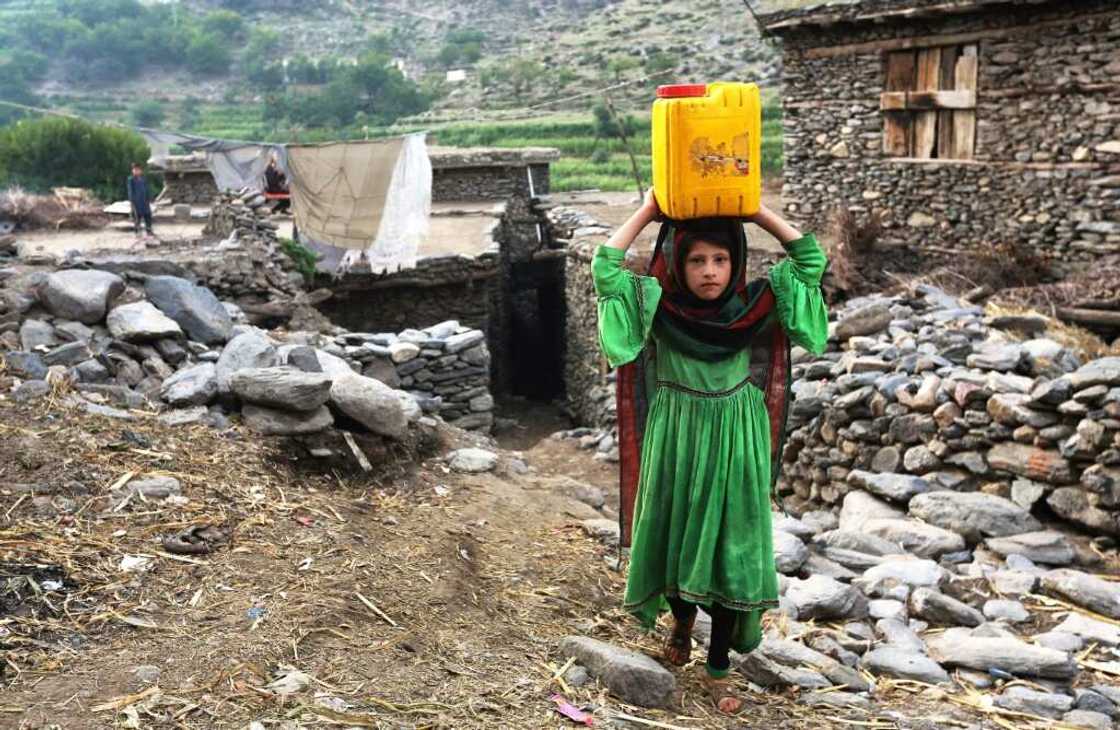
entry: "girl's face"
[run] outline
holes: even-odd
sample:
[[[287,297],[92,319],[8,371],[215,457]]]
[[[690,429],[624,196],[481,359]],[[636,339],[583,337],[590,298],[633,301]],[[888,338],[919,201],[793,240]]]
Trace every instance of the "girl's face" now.
[[[694,295],[703,300],[710,301],[718,299],[729,285],[731,274],[731,258],[728,250],[702,240],[698,240],[693,243],[684,263],[685,284]]]

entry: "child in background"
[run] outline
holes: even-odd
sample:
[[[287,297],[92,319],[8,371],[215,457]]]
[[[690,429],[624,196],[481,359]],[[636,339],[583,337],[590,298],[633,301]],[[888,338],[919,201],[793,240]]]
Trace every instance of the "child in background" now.
[[[139,163],[133,162],[131,166],[131,175],[127,180],[126,186],[131,207],[135,233],[139,235],[141,222],[143,222],[147,235],[153,235],[152,222],[152,213],[150,205],[150,197],[147,183],[143,176],[143,169]]]
[[[692,628],[698,605],[712,616],[710,645],[702,681],[719,711],[733,715],[744,705],[729,683],[730,649],[746,653],[761,643],[761,612],[778,605],[778,583],[773,554],[770,504],[785,426],[790,341],[814,353],[823,352],[827,337],[827,313],[819,285],[827,260],[812,234],[803,235],[765,206],[750,219],[781,241],[789,256],[758,280],[746,279],[747,241],[741,221],[726,218],[663,223],[648,276],[637,276],[622,267],[626,250],[645,226],[661,217],[651,190],[640,207],[597,251],[592,266],[598,301],[600,344],[609,363],[618,369],[618,408],[624,544],[633,539],[624,606],[651,629],[667,603],[675,621],[662,656],[677,667],[690,661]]]

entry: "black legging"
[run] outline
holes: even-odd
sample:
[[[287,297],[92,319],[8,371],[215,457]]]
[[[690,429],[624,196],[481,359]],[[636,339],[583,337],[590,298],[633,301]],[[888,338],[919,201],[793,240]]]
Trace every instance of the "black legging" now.
[[[735,611],[714,602],[710,607],[704,607],[711,618],[711,635],[707,661],[710,668],[721,672],[729,669],[731,640],[735,622]],[[696,615],[697,604],[686,601],[676,596],[665,596],[675,618],[678,622],[687,623]]]

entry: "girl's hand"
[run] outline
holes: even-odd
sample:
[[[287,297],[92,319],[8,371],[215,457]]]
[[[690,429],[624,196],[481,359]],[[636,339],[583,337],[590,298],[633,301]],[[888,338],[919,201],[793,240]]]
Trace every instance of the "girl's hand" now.
[[[662,219],[662,214],[656,201],[652,186],[645,194],[643,201],[638,212],[648,221],[657,221]]]
[[[747,220],[759,226],[778,239],[783,246],[802,237],[802,234],[777,213],[761,203],[759,209],[755,214],[748,216]]]

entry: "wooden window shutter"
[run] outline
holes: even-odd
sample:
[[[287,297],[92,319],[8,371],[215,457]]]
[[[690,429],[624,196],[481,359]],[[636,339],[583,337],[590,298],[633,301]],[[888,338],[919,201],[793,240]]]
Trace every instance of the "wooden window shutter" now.
[[[900,111],[884,111],[884,125],[883,152],[890,156],[909,156],[911,148],[911,116],[906,112],[904,102]],[[912,51],[901,51],[887,54],[885,73],[885,97],[892,92],[901,92],[904,101],[906,92],[914,88],[916,64],[916,53]]]
[[[883,150],[885,155],[921,158],[961,159],[973,157],[975,142],[977,74],[977,45],[943,46],[886,53],[884,89],[879,103],[884,116]]]

